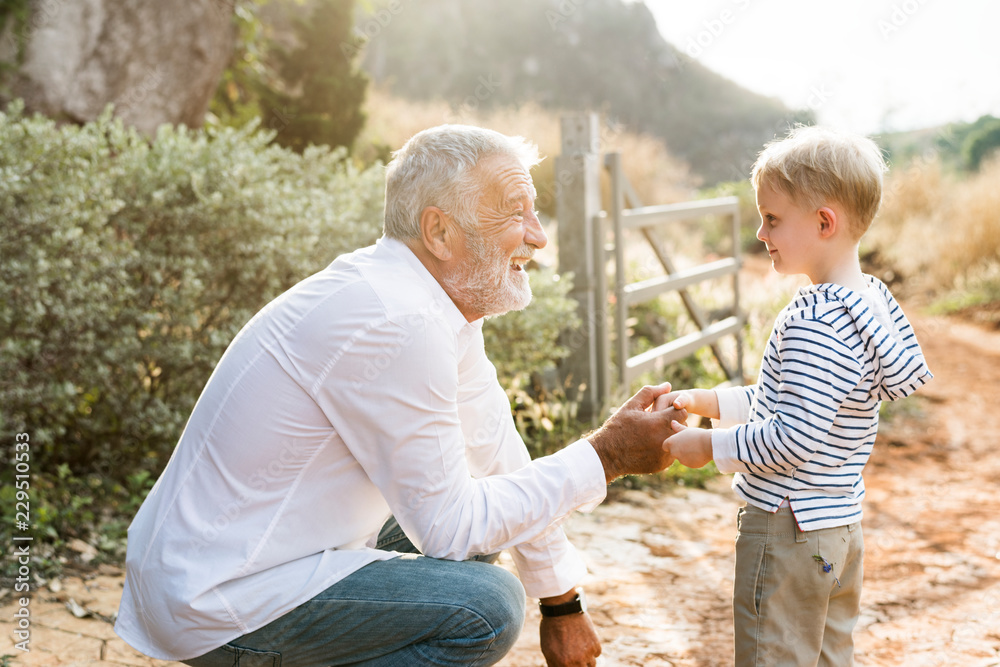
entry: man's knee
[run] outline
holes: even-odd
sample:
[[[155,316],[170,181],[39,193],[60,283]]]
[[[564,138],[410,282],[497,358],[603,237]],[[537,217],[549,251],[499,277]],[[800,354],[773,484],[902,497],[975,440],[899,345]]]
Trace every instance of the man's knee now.
[[[512,574],[499,566],[475,563],[469,563],[475,567],[469,569],[475,580],[474,588],[476,594],[469,599],[469,609],[479,615],[491,630],[493,638],[490,644],[490,652],[499,658],[506,654],[514,645],[523,626],[525,614],[525,592],[519,580]]]
[[[513,645],[524,624],[524,589],[517,577],[501,567],[473,561],[468,561],[461,569],[463,581],[460,585],[465,589],[465,607],[481,618],[489,629],[488,632],[496,635],[494,642],[501,644],[509,642],[508,648]]]

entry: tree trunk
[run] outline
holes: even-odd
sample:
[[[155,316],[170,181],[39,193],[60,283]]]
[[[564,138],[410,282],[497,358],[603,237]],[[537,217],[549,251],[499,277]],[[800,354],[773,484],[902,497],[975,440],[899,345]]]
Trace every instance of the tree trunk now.
[[[2,92],[6,98],[23,98],[28,111],[35,111],[60,120],[82,123],[98,117],[108,104],[114,104],[114,114],[150,137],[162,123],[183,124],[193,127],[201,126],[209,103],[235,46],[236,31],[233,22],[234,0],[31,0],[31,16],[22,26],[9,19],[0,43],[0,60],[17,63],[20,50],[21,62],[7,78],[8,89]]]

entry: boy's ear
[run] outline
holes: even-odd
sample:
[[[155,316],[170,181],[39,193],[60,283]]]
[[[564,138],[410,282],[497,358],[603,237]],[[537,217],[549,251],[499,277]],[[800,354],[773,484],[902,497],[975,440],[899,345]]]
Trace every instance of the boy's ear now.
[[[420,218],[420,225],[421,241],[428,251],[440,261],[447,261],[452,258],[456,239],[456,228],[449,215],[438,207],[428,206],[422,210]]]
[[[824,239],[832,237],[836,232],[839,224],[839,220],[836,212],[831,207],[823,207],[817,210],[816,214],[819,226],[820,237]]]

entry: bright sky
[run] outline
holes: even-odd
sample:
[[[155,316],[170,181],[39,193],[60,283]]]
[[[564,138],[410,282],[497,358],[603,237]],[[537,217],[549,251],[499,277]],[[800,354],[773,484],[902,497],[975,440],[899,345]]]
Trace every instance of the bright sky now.
[[[972,121],[984,114],[1000,115],[1000,1],[982,0],[646,0],[665,39],[706,66],[752,91],[779,98],[792,108],[814,108],[819,122],[838,125],[866,133],[915,129],[955,121]]]

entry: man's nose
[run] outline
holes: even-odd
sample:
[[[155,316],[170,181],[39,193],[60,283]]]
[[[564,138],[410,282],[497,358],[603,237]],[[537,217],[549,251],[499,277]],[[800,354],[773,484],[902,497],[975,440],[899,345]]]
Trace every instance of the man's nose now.
[[[544,248],[547,244],[547,237],[536,214],[533,211],[528,214],[525,237],[525,243],[533,246],[538,249]]]

